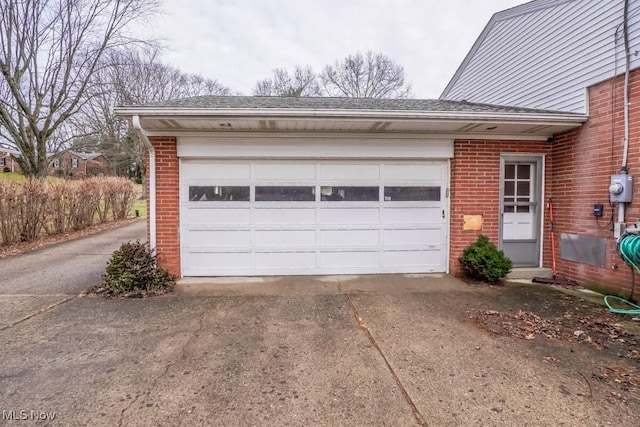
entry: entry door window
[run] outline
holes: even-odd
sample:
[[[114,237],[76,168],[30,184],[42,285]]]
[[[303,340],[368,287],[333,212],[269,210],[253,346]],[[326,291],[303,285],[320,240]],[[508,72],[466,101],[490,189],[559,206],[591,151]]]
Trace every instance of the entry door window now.
[[[504,224],[503,239],[508,240],[534,239],[535,237],[535,174],[535,168],[533,164],[507,163],[504,170],[503,204],[504,220]]]

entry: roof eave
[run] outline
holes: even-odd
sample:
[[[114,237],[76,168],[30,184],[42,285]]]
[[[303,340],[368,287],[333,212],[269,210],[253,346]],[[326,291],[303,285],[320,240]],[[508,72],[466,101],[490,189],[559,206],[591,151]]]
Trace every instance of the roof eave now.
[[[153,107],[123,107],[115,109],[115,113],[120,116],[129,117],[137,116],[144,117],[209,117],[250,118],[267,117],[271,118],[280,117],[284,118],[317,119],[368,119],[445,120],[479,120],[513,122],[531,121],[536,122],[541,121],[555,123],[581,124],[587,121],[588,116],[574,113],[512,112],[424,111],[398,110],[394,111],[376,110],[332,110],[288,109],[208,109]]]

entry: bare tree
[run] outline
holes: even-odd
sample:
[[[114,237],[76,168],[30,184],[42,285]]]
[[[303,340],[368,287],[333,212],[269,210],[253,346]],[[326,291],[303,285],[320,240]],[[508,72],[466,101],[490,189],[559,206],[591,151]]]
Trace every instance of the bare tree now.
[[[329,96],[344,97],[373,98],[408,98],[412,97],[410,84],[405,83],[404,67],[395,64],[392,59],[382,54],[369,51],[363,55],[359,52],[354,55],[350,55],[343,59],[325,67],[320,76],[324,88]]]
[[[143,104],[172,99],[184,98],[205,95],[218,95],[225,96],[232,95],[232,91],[215,80],[198,75],[185,73],[174,67],[162,63],[159,49],[146,49],[138,51],[120,51],[110,55],[105,62],[105,72],[98,76],[98,83],[103,83],[116,92],[118,104]]]
[[[321,96],[322,92],[317,77],[310,66],[304,67],[297,66],[294,72],[291,76],[285,68],[274,69],[272,78],[259,81],[253,91],[253,95],[260,96],[290,96],[294,97],[309,96]]]
[[[80,151],[98,151],[108,158],[115,174],[130,173],[137,176],[143,175],[145,150],[132,129],[129,121],[114,114],[114,108],[118,105],[147,104],[172,99],[204,95],[231,95],[232,91],[215,80],[192,74],[188,74],[161,62],[158,49],[127,50],[111,52],[103,58],[102,63],[92,78],[91,90],[87,92],[87,101],[80,112],[73,120],[78,135],[87,135],[74,141],[74,148]]]
[[[0,121],[0,135],[18,147],[21,153],[17,160],[25,175],[46,176],[48,162],[47,151],[55,151],[68,142],[72,135],[69,126],[69,118],[74,116],[88,100],[87,95],[94,83],[93,76],[99,69],[102,59],[111,51],[136,42],[127,35],[126,28],[134,22],[150,15],[157,7],[157,0],[2,0],[2,12],[0,16]]]

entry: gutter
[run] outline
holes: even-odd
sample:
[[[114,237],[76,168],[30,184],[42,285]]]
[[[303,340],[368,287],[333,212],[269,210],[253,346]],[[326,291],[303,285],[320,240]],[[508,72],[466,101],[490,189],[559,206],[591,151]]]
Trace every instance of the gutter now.
[[[331,110],[260,108],[227,108],[223,109],[167,107],[163,108],[151,107],[133,107],[131,108],[119,108],[115,111],[118,115],[134,117],[139,115],[161,117],[224,117],[263,118],[270,117],[297,118],[372,119],[425,119],[458,121],[471,119],[480,121],[537,122],[543,121],[551,123],[585,123],[589,117],[581,114],[558,112],[500,112],[418,111],[403,110],[399,111],[361,110]]]
[[[139,115],[132,115],[132,124],[137,134],[149,150],[149,214],[149,247],[152,251],[156,249],[157,220],[156,219],[156,155],[155,150],[150,141],[145,130],[142,127]]]

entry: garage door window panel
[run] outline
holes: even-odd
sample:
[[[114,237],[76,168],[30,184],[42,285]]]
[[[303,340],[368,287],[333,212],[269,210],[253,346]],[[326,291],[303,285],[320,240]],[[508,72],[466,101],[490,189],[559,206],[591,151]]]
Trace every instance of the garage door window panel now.
[[[441,201],[441,187],[421,186],[385,186],[384,191],[384,201]]]
[[[321,186],[321,201],[379,201],[379,195],[380,191],[378,186]]]
[[[189,186],[189,201],[195,202],[204,201],[250,201],[250,186]]]
[[[315,186],[255,186],[255,201],[315,201]]]

